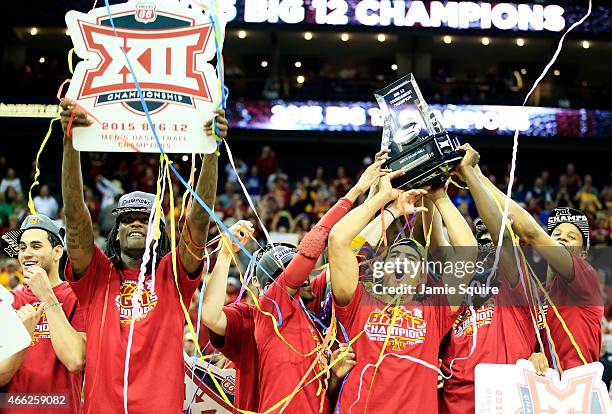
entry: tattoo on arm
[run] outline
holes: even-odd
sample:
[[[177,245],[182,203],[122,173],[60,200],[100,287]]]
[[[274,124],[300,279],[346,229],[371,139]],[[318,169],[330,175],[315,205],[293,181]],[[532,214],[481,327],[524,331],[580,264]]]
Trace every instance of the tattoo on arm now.
[[[75,277],[79,277],[83,275],[90,263],[93,256],[93,248],[94,242],[92,222],[90,214],[84,202],[80,155],[72,146],[72,142],[64,137],[64,146],[62,172],[62,190],[63,202],[66,224],[66,234],[68,255],[74,271]]]
[[[184,228],[181,234],[181,240],[179,244],[179,253],[183,266],[188,273],[194,273],[198,268],[201,261],[192,254],[189,250],[202,258],[204,248],[200,248],[206,244],[210,221],[210,216],[198,202],[194,202],[188,215],[186,225],[190,229]],[[214,208],[217,186],[218,164],[218,157],[213,154],[205,154],[201,170],[196,187],[196,192],[208,207]]]

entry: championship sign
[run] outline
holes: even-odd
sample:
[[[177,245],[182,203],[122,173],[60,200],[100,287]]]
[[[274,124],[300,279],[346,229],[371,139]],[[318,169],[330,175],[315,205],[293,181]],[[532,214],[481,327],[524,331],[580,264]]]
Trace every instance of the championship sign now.
[[[218,391],[211,377],[213,375],[217,383],[223,390],[230,401],[233,401],[236,384],[236,375],[234,369],[221,369],[208,362],[197,358],[195,367],[192,369],[194,358],[184,354],[185,388],[185,399],[183,409],[183,413],[194,414],[228,414],[232,413],[232,407],[226,403]]]
[[[203,128],[218,100],[218,82],[215,69],[210,63],[216,52],[213,26],[207,14],[187,7],[177,0],[131,0],[126,3],[110,6],[110,16],[107,7],[96,8],[85,14],[74,11],[67,12],[65,19],[77,56],[84,59],[77,64],[66,96],[74,100],[91,115],[95,122],[90,127],[73,129],[74,148],[82,151],[119,152],[160,152],[141,102],[140,93],[144,99],[157,135],[165,152],[174,153],[213,153],[216,149],[215,138],[205,136]]]
[[[603,366],[598,362],[581,366],[571,369],[565,370],[560,379],[556,372],[549,369],[545,377],[537,375],[533,366],[529,361],[519,360],[516,365],[492,364],[478,364],[475,369],[475,404],[478,414],[530,414],[534,413],[561,414],[579,413],[584,414],[607,414],[612,413],[612,407],[606,386],[602,381]]]

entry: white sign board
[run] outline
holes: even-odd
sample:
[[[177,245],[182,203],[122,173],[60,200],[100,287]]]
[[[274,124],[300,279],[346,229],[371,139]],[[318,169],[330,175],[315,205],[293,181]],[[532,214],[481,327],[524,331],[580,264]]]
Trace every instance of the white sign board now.
[[[0,360],[7,358],[20,351],[30,345],[32,339],[28,333],[21,320],[13,308],[12,305],[14,298],[12,294],[0,284],[0,332],[3,332],[0,336]]]
[[[236,373],[234,369],[220,369],[206,361],[199,359],[196,360],[195,370],[191,369],[194,363],[194,358],[184,354],[185,382],[185,397],[183,411],[188,414],[232,414],[232,407],[224,401],[211,380],[211,376],[214,376],[217,382],[223,389],[228,398],[233,401],[233,396],[235,392],[236,382]]]
[[[95,8],[86,14],[75,11],[68,12],[65,19],[77,55],[84,60],[77,64],[66,96],[74,100],[97,121],[89,128],[76,128],[72,131],[75,149],[83,151],[118,152],[160,152],[147,119],[133,75],[139,84],[158,137],[165,152],[174,153],[213,153],[217,147],[214,138],[205,136],[202,126],[210,117],[218,98],[218,83],[214,67],[209,63],[215,56],[215,39],[210,17],[175,0],[131,0],[126,3],[110,6],[114,30],[106,7]]]
[[[606,386],[601,380],[604,366],[597,362],[564,371],[560,379],[555,370],[549,369],[546,376],[538,376],[530,362],[525,360],[519,360],[516,365],[492,364],[478,364],[475,369],[475,405],[477,414],[537,414],[541,413],[570,414],[605,414],[612,413],[612,409]]]

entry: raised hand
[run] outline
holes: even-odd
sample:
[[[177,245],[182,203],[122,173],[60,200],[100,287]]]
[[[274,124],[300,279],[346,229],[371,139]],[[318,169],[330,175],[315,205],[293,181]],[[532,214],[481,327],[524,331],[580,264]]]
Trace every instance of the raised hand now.
[[[383,169],[381,168],[386,159],[381,157],[375,161],[363,172],[355,186],[358,191],[363,194],[374,185],[378,182],[379,178],[391,170]]]
[[[225,111],[222,107],[217,109],[213,110],[213,116],[216,120],[216,124],[220,134],[220,138],[224,140],[227,135],[228,131],[228,122],[225,116]],[[213,123],[212,118],[204,124],[204,131],[207,136],[213,136]]]
[[[63,109],[60,113],[62,127],[65,135],[67,134],[67,128],[71,118],[72,117],[71,129],[77,127],[84,127],[89,126],[94,122],[81,107],[77,105],[75,101],[65,98],[60,103],[60,107]],[[71,116],[74,111],[74,117]]]
[[[379,193],[388,201],[394,200],[398,198],[402,192],[401,190],[393,188],[391,181],[396,178],[404,174],[407,170],[402,169],[395,171],[391,172],[387,172],[382,175],[379,180]]]
[[[463,158],[452,174],[458,177],[463,180],[463,169],[470,167],[475,167],[478,163],[480,159],[480,154],[469,144],[467,143],[462,145],[457,148],[458,151],[464,152],[464,156]]]
[[[388,160],[390,150],[387,148],[383,148],[378,152],[376,153],[374,161],[375,162],[382,160],[384,161]],[[380,180],[375,180],[373,184],[371,185],[369,191],[367,199],[368,198],[369,199],[375,195],[378,191],[378,181]]]
[[[46,271],[39,266],[34,265],[32,266],[24,266],[23,271],[23,281],[24,285],[28,286],[33,293],[42,301],[50,301],[55,297]]]
[[[416,204],[422,197],[429,192],[425,189],[412,189],[407,191],[403,191],[400,195],[388,208],[395,216],[406,213],[407,214],[411,214],[414,212],[425,212],[429,210],[425,207],[420,206],[415,208]]]
[[[240,220],[229,228],[229,232],[231,232],[239,241],[243,245],[248,242],[248,241],[254,232],[254,227],[252,223],[248,221],[244,220]],[[240,245],[235,242],[227,233],[222,233],[222,242],[226,247],[222,248],[222,252],[227,252],[227,246],[231,246],[230,247],[233,253],[237,253],[240,249]]]

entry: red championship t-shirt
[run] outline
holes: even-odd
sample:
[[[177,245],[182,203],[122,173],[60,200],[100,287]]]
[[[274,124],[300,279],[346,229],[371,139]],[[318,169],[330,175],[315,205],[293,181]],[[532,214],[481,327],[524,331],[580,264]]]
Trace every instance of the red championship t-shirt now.
[[[234,395],[234,407],[243,410],[257,412],[259,401],[259,360],[254,333],[254,316],[257,311],[254,306],[244,303],[234,303],[223,307],[227,319],[226,332],[225,336],[216,335],[212,330],[208,330],[212,345],[225,355],[233,363],[236,370],[236,391]],[[235,409],[233,413],[239,413]]]
[[[347,306],[341,307],[334,303],[338,320],[344,325],[351,339],[365,331],[353,344],[357,364],[353,367],[346,380],[338,401],[340,413],[351,413],[355,414],[367,412],[376,413],[402,413],[437,414],[437,371],[408,358],[419,359],[437,369],[439,347],[444,336],[450,330],[457,315],[442,299],[441,295],[434,295],[431,300],[420,303],[401,305],[397,309],[376,299],[359,284],[351,301]],[[373,365],[377,363],[394,314],[395,320],[382,360],[376,371]]]
[[[559,274],[555,274],[548,287],[550,297],[580,349],[587,363],[598,361],[601,349],[602,333],[601,321],[603,317],[604,310],[599,285],[599,275],[584,259],[572,254],[574,266],[574,278],[570,283]],[[546,319],[563,370],[570,369],[582,365],[583,363],[564,328],[550,305],[547,310]],[[553,368],[547,336],[545,333],[542,337],[549,362],[549,366]]]
[[[457,414],[475,414],[474,387],[474,369],[479,363],[513,364],[520,358],[528,359],[535,349],[536,339],[534,326],[527,306],[522,306],[526,302],[519,297],[524,297],[521,284],[511,289],[504,281],[499,294],[486,304],[475,308],[477,333],[475,349],[469,358],[465,359],[470,353],[474,338],[474,331],[470,308],[466,308],[456,320],[441,350],[442,370],[446,374],[450,373],[449,365],[454,358],[455,360],[452,366],[453,377],[445,380],[440,399],[440,413]],[[508,306],[514,303],[521,306]]]
[[[300,304],[299,290],[292,298],[288,293],[285,283],[285,273],[282,273],[269,287],[260,300],[261,308],[279,320],[279,311],[282,318],[282,324],[278,329],[283,337],[294,349],[289,346],[275,333],[272,318],[260,312],[254,314],[255,330],[255,337],[259,353],[260,375],[260,395],[259,412],[267,411],[281,400],[291,394],[305,376],[304,385],[326,366],[318,362],[310,369],[319,352],[312,352],[322,345],[322,338],[307,314]],[[322,398],[327,399],[324,390],[317,396],[319,380],[314,380],[292,398],[284,412],[291,413],[318,413]],[[326,413],[329,403],[324,400],[323,407]],[[282,405],[271,412],[279,413]],[[305,357],[306,353],[312,355]]]
[[[27,350],[25,358],[21,367],[8,384],[0,389],[0,393],[62,394],[68,405],[64,408],[53,409],[53,413],[81,413],[81,403],[82,373],[70,373],[58,358],[52,345],[46,313],[44,310],[34,330],[31,345]],[[76,297],[68,283],[64,282],[53,288],[54,294],[61,305],[68,321],[77,332],[85,332],[85,326],[82,312]],[[27,304],[32,305],[37,310],[41,302],[27,286],[18,291],[13,292],[15,297],[12,308],[18,309]],[[0,412],[10,414],[37,414],[45,411],[34,406],[30,408],[2,408]]]
[[[125,360],[131,321],[134,314],[135,322],[129,364],[128,389],[128,410],[130,414],[169,413],[181,413],[184,399],[184,364],[182,346],[185,315],[182,310],[173,275],[171,253],[163,257],[157,267],[154,282],[150,275],[146,275],[144,290],[140,295],[141,314],[135,316],[131,301],[137,286],[139,269],[117,269],[96,245],[91,263],[83,276],[76,282],[69,261],[66,267],[66,276],[79,300],[85,316],[87,336],[87,346],[84,399],[84,413],[120,413],[124,411],[124,382]],[[177,248],[176,258],[178,283],[184,304],[187,308],[200,279],[190,280],[181,263]]]

